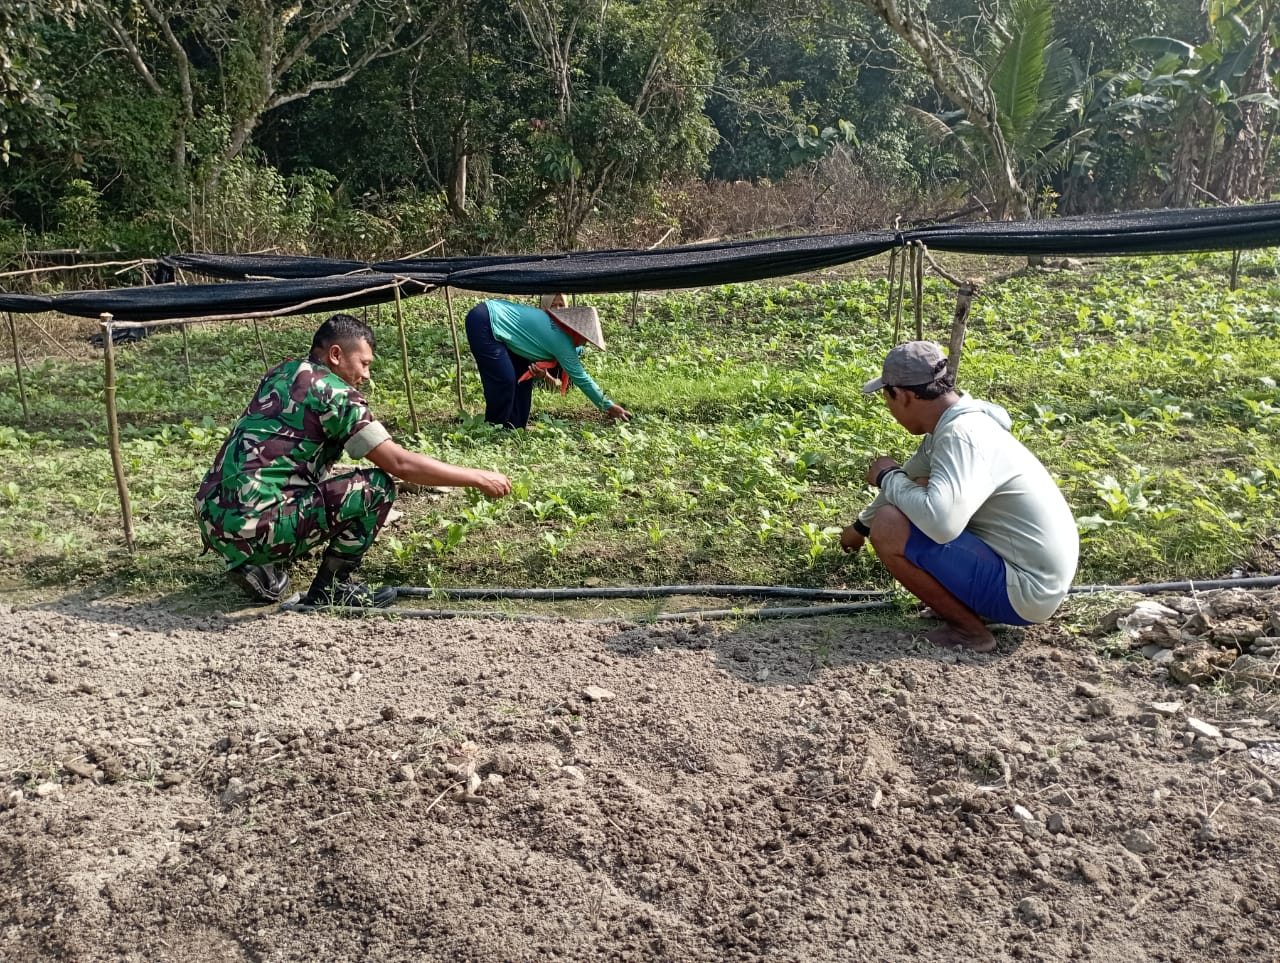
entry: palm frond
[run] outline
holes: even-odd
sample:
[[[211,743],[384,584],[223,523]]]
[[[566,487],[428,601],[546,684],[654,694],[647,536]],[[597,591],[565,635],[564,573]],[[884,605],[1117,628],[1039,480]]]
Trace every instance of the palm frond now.
[[[1009,25],[1010,38],[1001,51],[990,80],[990,86],[995,98],[1002,129],[1011,142],[1018,140],[1018,132],[1024,130],[1035,116],[1040,90],[1046,67],[1046,48],[1051,41],[1052,11],[1050,0],[1014,0]]]

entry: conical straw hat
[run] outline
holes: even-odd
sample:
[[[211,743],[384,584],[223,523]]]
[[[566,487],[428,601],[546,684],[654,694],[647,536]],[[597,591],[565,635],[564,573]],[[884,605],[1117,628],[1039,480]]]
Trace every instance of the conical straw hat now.
[[[601,351],[605,350],[605,343],[597,309],[591,306],[547,308],[547,313],[560,324],[578,334]]]

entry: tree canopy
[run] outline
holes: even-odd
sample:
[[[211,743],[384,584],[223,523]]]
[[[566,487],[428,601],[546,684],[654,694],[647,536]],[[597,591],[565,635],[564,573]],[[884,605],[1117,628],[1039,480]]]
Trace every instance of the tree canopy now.
[[[697,241],[699,183],[742,181],[788,198],[791,222],[832,196],[847,196],[831,227],[852,227],[854,196],[937,213],[965,203],[996,218],[1267,197],[1277,167],[1271,148],[1279,122],[1276,0],[1138,0],[1116,9],[1100,0],[572,0],[174,0],[16,0],[0,8],[0,243],[13,248],[34,234],[59,243],[129,248],[326,249],[326,253],[404,253],[445,237],[453,251],[575,247],[585,234],[639,241],[638,231]],[[787,219],[763,215],[756,229],[786,229]]]

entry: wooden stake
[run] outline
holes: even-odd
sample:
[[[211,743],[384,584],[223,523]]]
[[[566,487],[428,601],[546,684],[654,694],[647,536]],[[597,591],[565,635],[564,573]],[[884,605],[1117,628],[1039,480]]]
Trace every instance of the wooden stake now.
[[[395,303],[399,334],[403,375],[412,425],[415,435],[420,431],[412,387],[406,330],[402,308],[400,288],[398,283],[395,289]]]
[[[890,255],[889,266],[888,270],[886,303],[887,307],[886,322],[886,327],[893,321],[893,297],[897,266],[898,253],[898,248],[891,248]]]
[[[913,260],[913,291],[915,315],[916,340],[923,340],[924,336],[923,327],[923,267],[924,260],[923,255],[924,247],[922,243],[916,242]]]
[[[1238,286],[1239,268],[1241,259],[1241,251],[1238,249],[1233,252],[1230,275],[1230,291],[1236,291]]]
[[[270,370],[270,363],[258,320],[255,318],[253,321],[255,333],[264,364],[264,371]]]
[[[910,253],[910,249],[905,249],[900,259],[899,274],[897,284],[897,298],[894,328],[894,345],[900,343],[905,283]]]
[[[462,379],[462,363],[458,333],[452,303],[450,286],[444,287],[448,314],[452,335],[455,358],[455,377],[459,412],[462,416],[466,414],[463,396]]]
[[[190,352],[188,324],[182,323],[181,329],[183,340],[184,360],[188,384],[192,383],[192,370]]]
[[[125,539],[128,550],[132,555],[135,549],[133,522],[130,497],[122,459],[116,403],[116,387],[114,345],[112,318],[111,313],[103,313],[100,317],[103,330],[105,370],[104,384],[109,448],[120,502]]]
[[[51,335],[47,329],[37,321],[34,315],[28,315],[27,320],[37,328],[53,346],[58,349],[70,359],[74,361],[79,360],[64,345]]]
[[[633,291],[633,297],[631,309],[631,325],[633,329],[637,321],[638,304],[639,294],[638,290]]]
[[[12,312],[6,312],[12,341],[15,366],[23,413],[24,423],[30,424],[30,415],[18,339],[16,324]]]
[[[975,279],[968,279],[958,289],[948,353],[948,370],[954,377],[958,377],[958,369],[964,345],[967,326],[967,319],[970,313],[972,302],[980,290],[980,283]]]

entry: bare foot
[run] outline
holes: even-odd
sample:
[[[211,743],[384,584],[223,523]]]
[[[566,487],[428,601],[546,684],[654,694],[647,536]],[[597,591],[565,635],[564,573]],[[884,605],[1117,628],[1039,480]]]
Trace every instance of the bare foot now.
[[[963,634],[949,625],[945,625],[939,628],[929,631],[926,635],[927,639],[937,645],[950,648],[962,648],[975,653],[988,653],[994,651],[997,645],[995,637],[989,632],[984,631],[982,635],[974,636]]]

